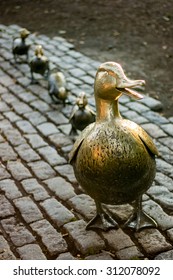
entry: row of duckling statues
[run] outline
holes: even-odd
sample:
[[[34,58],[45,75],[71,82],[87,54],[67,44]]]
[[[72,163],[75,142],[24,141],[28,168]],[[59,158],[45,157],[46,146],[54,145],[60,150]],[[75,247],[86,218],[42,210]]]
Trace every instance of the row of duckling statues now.
[[[31,84],[38,83],[34,76],[34,73],[37,73],[45,77],[48,81],[48,91],[50,96],[54,103],[58,103],[61,102],[64,106],[67,102],[68,93],[67,88],[66,80],[64,74],[56,69],[50,71],[48,58],[44,54],[43,49],[41,45],[37,45],[35,49],[35,54],[29,62],[31,77]],[[95,121],[95,112],[90,108],[88,104],[88,100],[85,93],[82,91],[76,99],[76,103],[73,108],[70,116],[69,120],[72,126],[70,133],[70,135],[76,135],[78,131],[82,131],[86,126]],[[20,38],[14,38],[13,41],[12,50],[15,62],[17,62],[18,56],[26,55],[27,62],[30,59],[28,54],[30,46],[26,41],[26,39],[30,33],[27,29],[23,28],[20,32]]]
[[[144,80],[132,80],[127,78],[122,68],[118,63],[112,62],[107,62],[100,65],[97,71],[95,79],[94,90],[96,109],[96,115],[88,106],[86,97],[84,93],[80,95],[72,112],[70,119],[72,126],[71,135],[78,129],[82,131],[75,142],[69,156],[69,161],[72,165],[78,182],[90,197],[94,199],[96,207],[96,215],[87,225],[86,229],[97,229],[108,230],[112,228],[117,228],[118,224],[116,220],[104,205],[134,203],[134,210],[124,226],[133,229],[137,231],[146,227],[156,227],[157,225],[153,218],[146,214],[142,208],[142,196],[149,188],[152,184],[155,177],[156,167],[155,156],[159,155],[158,151],[149,135],[137,124],[122,117],[118,108],[118,100],[124,94],[136,99],[140,99],[144,97],[132,88],[145,85]],[[56,81],[60,79],[55,73],[49,76],[49,90],[53,99]],[[36,55],[38,60],[43,55],[41,48],[38,48]],[[34,59],[30,61],[32,75],[35,70]],[[18,46],[18,51],[13,51],[14,55],[23,53]],[[45,66],[44,70],[48,70],[47,62],[45,59]],[[24,35],[22,35],[22,44],[24,44]],[[42,74],[46,73],[41,66]],[[87,110],[86,116],[82,113]],[[63,90],[60,94],[64,95]],[[25,36],[29,35],[26,32]]]

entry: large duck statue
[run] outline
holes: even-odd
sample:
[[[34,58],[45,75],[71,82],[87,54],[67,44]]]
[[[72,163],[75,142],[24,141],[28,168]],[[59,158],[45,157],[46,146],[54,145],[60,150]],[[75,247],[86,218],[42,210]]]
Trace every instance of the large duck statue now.
[[[26,55],[27,59],[28,62],[28,53],[30,46],[30,45],[26,43],[26,39],[29,35],[30,33],[31,32],[24,28],[23,27],[20,31],[20,37],[14,38],[13,40],[12,47],[12,51],[14,58],[15,62],[17,62],[17,57],[19,56]]]
[[[77,134],[78,129],[80,131],[81,131],[87,126],[95,121],[95,113],[90,107],[88,104],[88,100],[85,92],[81,92],[78,97],[77,97],[75,106],[74,106],[70,116],[69,120],[72,126],[72,128],[70,132],[70,135]]]
[[[30,65],[31,79],[31,83],[37,83],[37,82],[34,77],[34,74],[32,73],[37,73],[48,78],[49,74],[49,62],[48,58],[44,55],[43,49],[41,45],[37,45],[35,49],[35,54],[32,58],[29,64]]]
[[[56,71],[51,73],[48,78],[48,91],[51,98],[55,103],[59,103],[62,102],[65,107],[65,103],[68,96],[68,93],[66,87],[66,80],[64,74],[60,71]]]
[[[122,68],[118,63],[112,62],[107,62],[100,65],[96,73],[94,89],[95,93],[96,109],[96,122],[91,124],[84,129],[78,137],[69,155],[69,161],[73,166],[75,175],[78,182],[87,193],[95,200],[97,215],[87,224],[87,229],[93,229],[98,228],[105,230],[118,227],[117,221],[103,208],[102,204],[116,204],[118,205],[128,203],[135,202],[134,211],[124,225],[137,231],[144,227],[156,227],[157,223],[142,210],[142,196],[148,189],[151,185],[154,179],[156,170],[155,156],[157,156],[158,152],[153,142],[146,132],[137,124],[121,117],[118,107],[118,100],[121,95],[125,94],[137,99],[144,97],[132,88],[144,85],[144,80],[131,80],[126,77]]]

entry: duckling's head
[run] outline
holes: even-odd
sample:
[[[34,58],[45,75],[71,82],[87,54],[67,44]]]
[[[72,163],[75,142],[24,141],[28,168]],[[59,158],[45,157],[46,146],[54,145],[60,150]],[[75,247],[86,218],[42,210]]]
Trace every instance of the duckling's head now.
[[[43,49],[41,45],[37,45],[35,49],[35,55],[38,57],[40,57],[44,55]]]
[[[116,100],[123,94],[129,95],[129,96],[134,98],[139,99],[143,98],[143,96],[137,92],[133,90],[134,87],[141,86],[145,84],[145,80],[132,80],[127,78],[120,64],[113,62],[106,62],[102,64],[101,64],[97,71],[95,81],[95,96],[96,98],[100,98],[106,100]]]
[[[84,107],[88,104],[88,100],[86,95],[85,92],[81,92],[78,97],[76,101],[76,105],[77,104],[79,108],[86,108]]]
[[[28,37],[30,35],[30,31],[28,31],[28,30],[24,28],[20,30],[20,35],[22,39],[24,39]]]

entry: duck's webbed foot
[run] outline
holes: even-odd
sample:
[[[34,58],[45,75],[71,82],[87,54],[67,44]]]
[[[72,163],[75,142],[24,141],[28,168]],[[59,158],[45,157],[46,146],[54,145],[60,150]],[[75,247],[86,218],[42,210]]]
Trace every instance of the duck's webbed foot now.
[[[136,204],[134,210],[132,214],[124,225],[124,227],[126,227],[136,230],[134,231],[139,231],[140,229],[145,228],[157,227],[157,223],[147,214],[142,210],[142,197],[140,197],[136,202]]]
[[[34,85],[35,84],[39,84],[39,82],[33,78],[31,80],[31,84]]]
[[[108,214],[104,211],[100,203],[96,202],[97,212],[96,216],[87,224],[86,229],[100,229],[106,231],[107,231],[113,228],[118,228],[118,225],[116,221]]]

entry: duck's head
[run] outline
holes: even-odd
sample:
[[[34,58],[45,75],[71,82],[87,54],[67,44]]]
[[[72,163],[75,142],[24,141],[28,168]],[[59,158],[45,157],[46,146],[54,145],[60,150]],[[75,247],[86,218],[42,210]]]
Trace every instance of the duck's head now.
[[[43,49],[41,45],[37,45],[35,49],[35,55],[38,57],[40,57],[44,55]]]
[[[95,96],[102,99],[107,100],[116,100],[123,94],[129,95],[131,97],[136,99],[140,99],[144,97],[139,93],[138,92],[133,90],[134,87],[144,86],[145,82],[144,80],[132,80],[127,78],[120,64],[113,62],[106,62],[102,64],[101,64],[97,71],[95,81]]]
[[[30,34],[30,31],[26,30],[28,29],[22,28],[20,31],[20,35],[22,39],[23,39],[27,38]]]
[[[76,105],[77,104],[79,108],[86,108],[84,107],[88,104],[88,100],[86,96],[85,92],[81,92],[78,97],[76,101]]]

